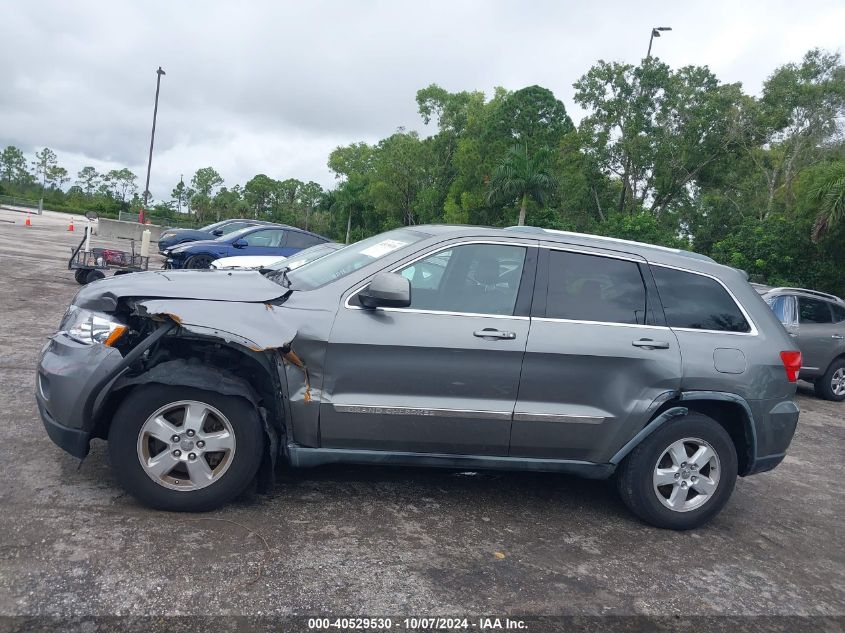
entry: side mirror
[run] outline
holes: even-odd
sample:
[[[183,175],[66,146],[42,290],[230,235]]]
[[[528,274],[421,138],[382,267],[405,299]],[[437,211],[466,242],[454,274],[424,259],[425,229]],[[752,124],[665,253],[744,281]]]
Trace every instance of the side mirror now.
[[[373,309],[380,307],[408,307],[411,303],[411,289],[409,280],[399,274],[382,272],[375,275],[369,285],[364,288],[358,295],[361,305],[366,308]]]
[[[223,235],[223,230],[221,229],[217,229],[213,231],[212,232],[213,235],[218,237]]]
[[[245,240],[241,239],[239,239],[234,242],[233,242],[232,246],[236,248],[243,248],[247,246],[248,246],[248,244]]]

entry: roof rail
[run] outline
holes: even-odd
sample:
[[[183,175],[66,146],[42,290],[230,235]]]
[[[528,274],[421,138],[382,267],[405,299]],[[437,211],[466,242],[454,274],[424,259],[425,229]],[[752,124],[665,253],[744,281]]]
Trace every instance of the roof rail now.
[[[505,230],[533,233],[542,233],[567,237],[590,239],[595,241],[629,245],[662,251],[701,260],[715,263],[715,260],[705,255],[685,250],[637,241],[605,236],[538,227],[527,225],[520,226],[511,226],[505,227]],[[745,271],[740,271],[746,276]]]
[[[814,290],[794,287],[778,287],[773,289],[769,292],[782,291],[793,291],[816,296],[827,298],[839,303],[845,303],[842,298],[835,295]]]

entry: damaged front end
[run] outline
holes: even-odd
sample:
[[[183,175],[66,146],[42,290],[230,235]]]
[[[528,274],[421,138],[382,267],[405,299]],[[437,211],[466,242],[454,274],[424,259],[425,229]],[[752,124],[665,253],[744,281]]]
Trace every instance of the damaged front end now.
[[[184,273],[139,274],[135,283],[130,279],[108,280],[83,288],[66,314],[60,329],[43,349],[38,365],[36,399],[47,431],[52,440],[76,458],[85,458],[93,437],[106,437],[112,416],[131,387],[151,382],[200,388],[249,400],[261,414],[268,442],[268,467],[272,467],[290,432],[284,420],[291,419],[291,407],[306,407],[301,420],[303,439],[316,438],[317,407],[306,405],[312,399],[314,372],[305,366],[302,349],[320,365],[331,315],[318,311],[281,308],[292,293],[254,272],[221,275],[217,273],[200,277]],[[152,298],[138,297],[138,287],[151,291]],[[235,300],[222,300],[223,296],[237,296]]]

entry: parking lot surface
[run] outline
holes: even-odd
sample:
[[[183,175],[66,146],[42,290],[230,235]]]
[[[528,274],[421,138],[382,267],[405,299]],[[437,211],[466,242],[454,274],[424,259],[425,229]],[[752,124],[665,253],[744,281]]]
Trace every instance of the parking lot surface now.
[[[845,615],[845,486],[845,405],[817,400],[805,384],[800,391],[801,420],[788,457],[776,471],[740,480],[728,506],[711,524],[697,531],[678,533],[649,528],[627,512],[610,483],[548,474],[462,472],[349,466],[298,471],[282,470],[270,495],[251,494],[215,513],[190,515],[156,512],[141,507],[117,487],[109,471],[104,442],[96,441],[82,466],[46,438],[33,398],[35,358],[78,288],[66,266],[71,246],[81,238],[79,217],[74,234],[66,231],[66,216],[32,216],[33,227],[24,227],[21,213],[0,210],[0,306],[0,615],[300,614],[371,615],[382,614],[620,614]],[[126,249],[128,245],[94,239],[96,244]]]

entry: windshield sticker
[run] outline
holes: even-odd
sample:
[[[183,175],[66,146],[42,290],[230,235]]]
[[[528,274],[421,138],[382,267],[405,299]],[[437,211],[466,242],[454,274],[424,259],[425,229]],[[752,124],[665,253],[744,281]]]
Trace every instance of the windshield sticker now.
[[[388,239],[380,242],[361,251],[361,254],[373,258],[379,258],[406,245],[407,242],[392,239]]]

